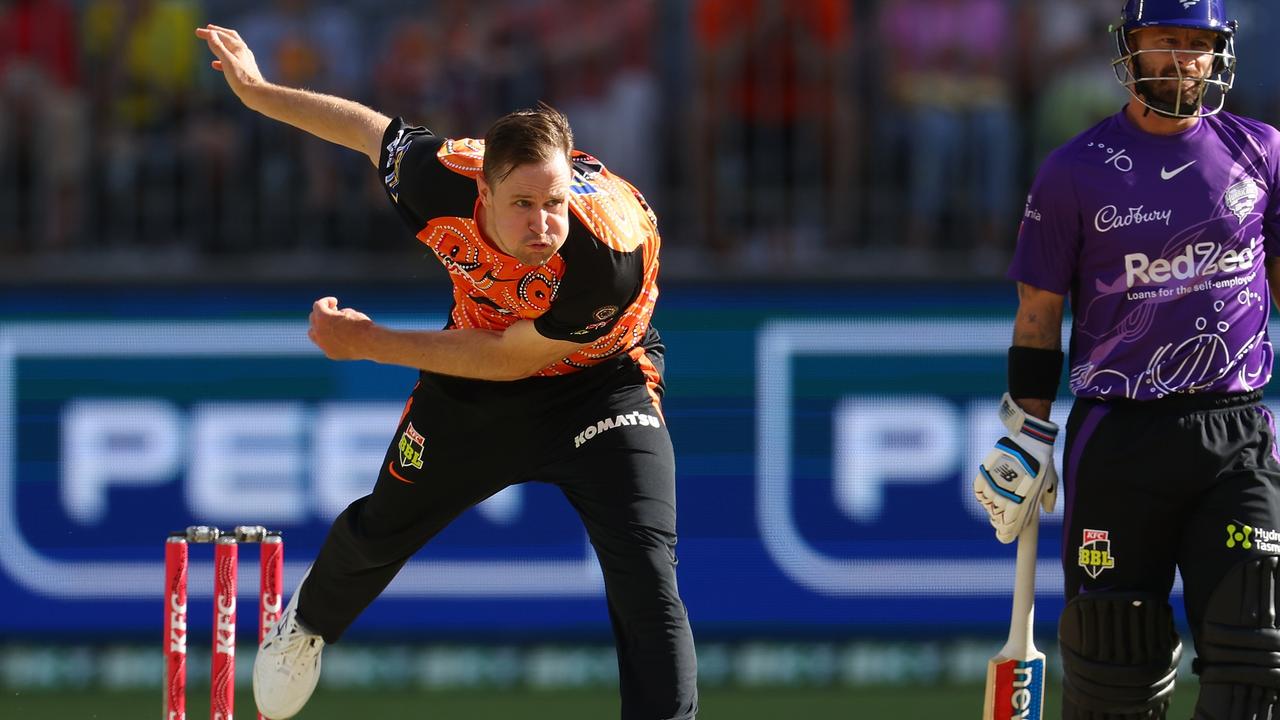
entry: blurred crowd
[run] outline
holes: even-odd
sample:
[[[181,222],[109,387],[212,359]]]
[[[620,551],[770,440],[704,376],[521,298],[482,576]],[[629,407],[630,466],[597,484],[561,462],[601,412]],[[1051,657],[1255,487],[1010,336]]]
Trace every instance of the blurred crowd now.
[[[198,280],[206,268],[273,268],[320,276],[340,268],[378,268],[378,258],[402,259],[410,240],[389,209],[368,160],[243,110],[223,83],[192,29],[209,21],[239,29],[269,81],[350,97],[450,136],[481,136],[496,116],[544,100],[568,113],[580,146],[642,189],[661,217],[667,271],[697,276],[772,274],[802,278],[926,274],[996,277],[1004,270],[1029,179],[1045,152],[1121,106],[1125,97],[1109,67],[1119,0],[0,0],[0,264],[34,277],[89,273],[107,279],[164,271]],[[1228,107],[1275,123],[1280,117],[1279,66],[1260,57],[1276,14],[1263,12],[1268,0],[1231,0],[1231,12],[1241,20],[1241,72]]]

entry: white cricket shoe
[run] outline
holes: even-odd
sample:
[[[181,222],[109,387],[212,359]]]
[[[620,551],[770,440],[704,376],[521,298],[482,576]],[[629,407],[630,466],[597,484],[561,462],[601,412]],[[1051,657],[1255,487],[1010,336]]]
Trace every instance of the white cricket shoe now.
[[[321,652],[325,643],[322,637],[311,632],[297,621],[296,607],[301,587],[301,583],[279,621],[267,635],[259,647],[253,666],[253,692],[258,711],[269,720],[284,720],[292,717],[300,711],[309,699],[317,685],[321,668]]]

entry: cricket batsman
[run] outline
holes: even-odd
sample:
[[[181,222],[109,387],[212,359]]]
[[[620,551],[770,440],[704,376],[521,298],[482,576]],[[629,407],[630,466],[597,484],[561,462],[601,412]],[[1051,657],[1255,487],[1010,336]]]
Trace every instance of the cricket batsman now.
[[[1019,301],[1008,358],[1008,388],[1000,412],[1009,432],[983,462],[973,486],[1002,542],[1012,541],[1039,502],[1051,508],[1058,483],[1052,454],[1059,428],[1048,420],[1065,361],[1060,342],[1065,305],[1070,299],[1069,387],[1075,398],[1066,426],[1062,479],[1065,499],[1063,554],[1066,603],[1058,628],[1064,675],[1063,720],[1165,718],[1182,649],[1168,599],[1179,570],[1201,687],[1194,714],[1197,720],[1238,720],[1280,717],[1280,596],[1280,456],[1273,413],[1260,402],[1274,365],[1267,324],[1272,300],[1280,301],[1280,133],[1267,124],[1222,111],[1236,74],[1235,23],[1227,13],[1226,0],[1128,0],[1115,27],[1114,71],[1130,95],[1125,107],[1048,155],[1031,187],[1009,275],[1017,284]]]

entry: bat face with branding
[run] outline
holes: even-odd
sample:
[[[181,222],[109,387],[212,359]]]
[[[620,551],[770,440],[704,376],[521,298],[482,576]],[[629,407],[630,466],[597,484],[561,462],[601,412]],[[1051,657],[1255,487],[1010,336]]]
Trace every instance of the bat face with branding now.
[[[1034,613],[1035,573],[1038,533],[1038,511],[1034,513],[1018,537],[1012,614],[1009,637],[1004,647],[988,664],[983,715],[983,720],[1040,720],[1043,712],[1045,675],[1045,655],[1036,649],[1033,638]]]
[[[983,720],[1041,720],[1043,708],[1045,655],[1036,651],[1032,657],[1025,659],[997,657],[990,660],[988,664]]]

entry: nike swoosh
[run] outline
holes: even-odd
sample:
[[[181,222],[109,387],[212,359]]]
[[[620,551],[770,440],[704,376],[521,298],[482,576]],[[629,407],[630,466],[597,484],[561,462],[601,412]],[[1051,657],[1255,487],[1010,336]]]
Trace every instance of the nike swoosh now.
[[[1171,171],[1166,170],[1162,165],[1161,172],[1161,176],[1163,180],[1169,180],[1175,177],[1183,171],[1195,164],[1196,160],[1194,160]]]
[[[388,472],[394,477],[398,480],[406,484],[415,484],[415,482],[411,480],[405,478],[395,471],[394,467],[393,462],[389,462],[387,468]]]

